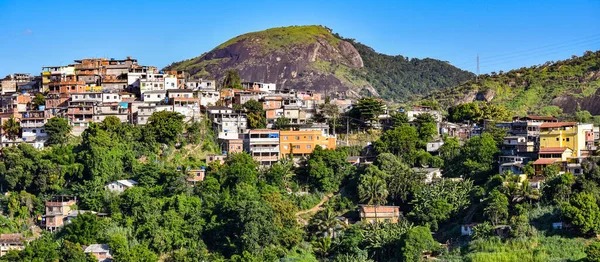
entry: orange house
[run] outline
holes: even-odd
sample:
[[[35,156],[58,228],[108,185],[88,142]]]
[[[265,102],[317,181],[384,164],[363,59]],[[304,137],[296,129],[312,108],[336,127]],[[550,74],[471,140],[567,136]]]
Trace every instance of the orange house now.
[[[336,149],[336,138],[328,135],[321,130],[308,130],[290,131],[280,130],[280,155],[285,156],[292,153],[294,157],[310,155],[315,150],[316,146],[320,146],[324,149]]]

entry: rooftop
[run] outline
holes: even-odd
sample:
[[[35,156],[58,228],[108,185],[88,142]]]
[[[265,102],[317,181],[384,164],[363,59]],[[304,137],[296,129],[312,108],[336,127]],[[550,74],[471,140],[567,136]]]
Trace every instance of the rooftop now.
[[[107,244],[91,244],[91,245],[85,248],[84,253],[95,253],[106,252],[110,252],[109,245]]]
[[[533,165],[549,165],[560,161],[560,159],[550,158],[540,158],[534,162]]]
[[[576,126],[577,124],[577,122],[545,122],[539,127],[542,128],[556,128],[561,127]]]
[[[553,154],[551,153],[561,154],[565,152],[568,148],[566,147],[548,147],[544,148],[540,148],[539,153],[542,154]]]

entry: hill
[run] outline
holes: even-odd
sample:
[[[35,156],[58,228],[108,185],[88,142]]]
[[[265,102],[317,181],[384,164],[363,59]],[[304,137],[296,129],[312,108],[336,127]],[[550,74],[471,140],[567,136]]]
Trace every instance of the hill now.
[[[573,56],[569,59],[523,68],[512,70],[508,72],[504,72],[481,75],[478,80],[469,81],[454,88],[449,88],[438,90],[429,95],[427,99],[436,100],[444,107],[475,101],[485,101],[504,106],[517,114],[524,114],[528,113],[546,115],[556,115],[562,113],[572,113],[579,109],[588,111],[594,115],[600,114],[600,94],[597,90],[600,86],[600,51],[593,52],[589,51],[582,56]]]
[[[456,85],[474,77],[472,73],[461,70],[445,62],[433,59],[409,59],[402,56],[389,56],[378,53],[369,47],[349,39],[344,39],[326,27],[314,26],[296,26],[275,28],[244,34],[229,40],[198,57],[171,64],[166,69],[187,71],[194,77],[213,77],[220,81],[228,70],[237,70],[244,81],[274,82],[280,86],[301,89],[310,89],[328,93],[345,90],[351,97],[366,94],[373,95],[396,101],[407,101],[415,94],[424,94],[432,90]]]

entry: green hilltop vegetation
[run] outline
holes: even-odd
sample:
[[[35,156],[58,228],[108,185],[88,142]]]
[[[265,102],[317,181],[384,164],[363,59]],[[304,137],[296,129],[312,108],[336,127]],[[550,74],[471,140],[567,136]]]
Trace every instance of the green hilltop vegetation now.
[[[343,85],[362,95],[372,95],[367,87],[372,87],[382,98],[396,102],[415,101],[415,95],[420,97],[434,90],[456,86],[475,77],[473,73],[456,68],[447,62],[429,58],[421,59],[405,57],[401,55],[394,56],[378,53],[373,49],[353,39],[344,38],[327,27],[315,25],[295,26],[274,28],[245,34],[235,37],[219,45],[209,52],[197,57],[171,64],[167,69],[184,70],[194,77],[212,77],[222,81],[225,71],[230,70],[240,71],[240,74],[245,81],[267,81],[290,84],[296,81],[309,83],[304,86],[312,86],[326,90],[328,85],[335,86],[335,82],[324,83],[311,78],[311,76],[318,75],[332,76],[341,81]],[[316,61],[308,61],[298,57],[302,54],[317,52],[308,47],[319,42],[321,46]],[[300,70],[296,76],[281,76],[279,72],[285,71],[283,65]],[[361,57],[363,66],[356,66],[353,54]],[[349,43],[356,49],[351,51],[341,45],[344,41]],[[258,75],[267,79],[249,79]],[[270,70],[264,69],[266,64]],[[236,58],[231,61],[230,56]]]
[[[572,113],[579,110],[586,110],[596,114],[600,114],[597,108],[600,104],[595,103],[593,98],[600,85],[600,51],[593,52],[589,51],[582,56],[555,62],[548,62],[544,64],[502,72],[482,75],[476,80],[472,80],[453,88],[447,88],[435,91],[426,99],[435,100],[443,107],[449,107],[461,103],[476,101],[486,101],[503,106],[508,110],[518,115],[535,114],[559,116],[563,113]]]
[[[362,57],[365,67],[362,75],[379,93],[382,98],[392,101],[404,102],[416,100],[415,95],[421,96],[435,90],[456,86],[462,83],[475,78],[473,73],[457,68],[446,62],[430,58],[420,59],[414,58],[410,59],[401,55],[394,56],[378,53],[372,48],[352,39],[343,39],[352,43]]]
[[[272,28],[266,30],[248,33],[238,36],[227,41],[216,47],[215,49],[222,49],[246,39],[255,40],[255,43],[259,44],[264,52],[270,52],[282,48],[287,48],[296,45],[302,45],[314,43],[319,39],[324,39],[334,46],[338,44],[341,40],[333,36],[328,28],[314,25],[308,26],[296,26]]]

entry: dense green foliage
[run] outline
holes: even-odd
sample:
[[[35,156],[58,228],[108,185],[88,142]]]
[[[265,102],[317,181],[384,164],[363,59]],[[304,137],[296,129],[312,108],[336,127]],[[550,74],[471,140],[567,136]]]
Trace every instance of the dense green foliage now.
[[[365,78],[378,92],[381,97],[385,99],[397,101],[415,101],[415,95],[424,95],[434,90],[456,86],[475,77],[473,73],[459,69],[446,62],[430,58],[420,59],[414,58],[410,59],[401,55],[392,56],[379,53],[370,47],[351,39],[343,39],[353,44],[361,56],[365,67]]]
[[[101,123],[92,123],[78,142],[72,139],[38,150],[25,143],[2,148],[0,156],[0,187],[11,192],[0,197],[0,233],[22,233],[35,239],[21,252],[12,251],[0,261],[92,261],[90,256],[83,253],[82,246],[98,243],[108,244],[116,261],[282,261],[423,261],[426,254],[446,261],[556,261],[598,260],[598,242],[587,239],[600,232],[599,184],[600,180],[600,159],[591,158],[584,160],[584,174],[577,176],[567,173],[561,174],[558,166],[548,166],[541,175],[547,179],[541,188],[534,188],[526,178],[509,173],[497,174],[498,141],[504,134],[488,128],[483,134],[464,141],[447,137],[436,157],[425,151],[425,144],[438,136],[432,129],[433,116],[424,113],[409,125],[404,117],[396,116],[396,127],[386,130],[370,149],[371,163],[356,166],[346,160],[349,154],[358,154],[354,148],[344,147],[333,150],[316,147],[313,153],[300,159],[285,158],[270,167],[262,167],[247,153],[229,154],[224,162],[206,164],[195,156],[188,156],[183,160],[174,160],[170,151],[204,147],[206,141],[213,139],[207,122],[182,123],[179,115],[154,113],[149,124],[143,127],[124,124],[114,117],[108,117]],[[72,209],[85,210],[56,232],[38,234],[36,215],[44,213],[44,203],[57,195],[77,195],[78,203]],[[399,223],[362,221],[357,211],[364,205],[397,205],[401,212]],[[105,190],[105,184],[118,179],[133,179],[139,184],[120,193]],[[206,167],[204,181],[187,182],[187,170]],[[443,177],[434,177],[422,167],[443,167]],[[461,225],[476,223],[471,236],[461,236]],[[250,101],[244,110],[260,112],[260,104]],[[555,222],[563,222],[564,229],[552,228]],[[345,218],[360,222],[347,224]]]

